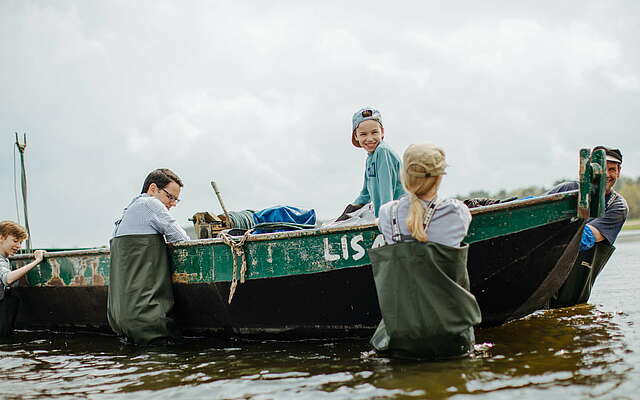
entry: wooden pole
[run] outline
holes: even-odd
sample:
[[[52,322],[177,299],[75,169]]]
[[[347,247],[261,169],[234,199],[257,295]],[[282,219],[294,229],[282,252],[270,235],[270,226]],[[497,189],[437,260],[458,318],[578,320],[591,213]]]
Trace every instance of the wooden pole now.
[[[221,196],[216,183],[215,181],[210,181],[211,185],[216,195],[224,213],[226,217],[228,223],[231,228],[231,220],[224,204]]]
[[[21,168],[21,184],[23,203],[23,208],[25,224],[25,227],[27,231],[28,237],[26,241],[26,250],[29,251],[32,249],[31,242],[31,236],[28,217],[27,196],[27,188],[26,171],[24,159],[24,153],[27,145],[26,140],[26,132],[23,136],[23,141],[22,145],[19,141],[18,133],[15,131],[16,145],[20,154]]]

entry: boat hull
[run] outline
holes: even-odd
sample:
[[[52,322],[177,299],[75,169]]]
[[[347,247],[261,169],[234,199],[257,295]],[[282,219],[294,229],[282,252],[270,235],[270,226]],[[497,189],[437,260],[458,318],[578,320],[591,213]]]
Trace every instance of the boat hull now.
[[[384,245],[384,238],[374,225],[343,228],[319,229],[249,236],[235,243],[225,242],[219,238],[183,242],[170,246],[174,268],[173,277],[175,297],[174,317],[186,333],[289,335],[293,337],[313,337],[370,334],[381,318],[369,259],[366,250]],[[580,149],[579,190],[537,197],[471,209],[473,219],[463,242],[469,244],[468,267],[471,289],[481,308],[483,325],[498,325],[523,316],[544,307],[565,281],[577,256],[582,229],[587,218],[601,216],[603,212],[606,171],[604,150]],[[109,330],[106,318],[107,288],[109,277],[109,249],[103,248],[51,253],[22,279],[22,287],[13,290],[23,300],[16,327],[27,329],[88,329]],[[11,258],[15,268],[33,260],[33,253]],[[237,286],[233,295],[231,289],[237,277]]]
[[[186,334],[251,335],[289,337],[328,337],[369,335],[380,320],[380,313],[370,264],[312,273],[266,278],[249,279],[238,286],[230,305],[228,300],[231,283],[227,281],[215,282],[174,283],[175,303],[174,316]],[[565,280],[576,257],[583,220],[564,220],[505,236],[496,237],[470,244],[468,267],[472,292],[478,300],[482,313],[482,325],[498,325],[523,316],[544,307]],[[109,330],[106,318],[107,286],[40,286],[16,288],[17,293],[23,300],[16,326],[23,329],[66,329]]]

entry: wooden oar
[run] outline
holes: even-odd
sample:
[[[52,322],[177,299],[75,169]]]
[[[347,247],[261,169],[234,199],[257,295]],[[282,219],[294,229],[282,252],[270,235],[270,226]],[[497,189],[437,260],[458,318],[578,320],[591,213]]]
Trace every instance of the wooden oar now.
[[[210,181],[211,185],[216,195],[224,213],[227,220],[227,224],[231,227],[231,220],[222,199],[216,183],[215,181]]]

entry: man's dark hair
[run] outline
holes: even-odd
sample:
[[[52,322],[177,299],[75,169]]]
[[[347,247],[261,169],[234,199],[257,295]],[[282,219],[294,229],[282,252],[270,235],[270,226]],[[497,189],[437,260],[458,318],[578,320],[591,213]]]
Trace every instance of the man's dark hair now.
[[[173,172],[166,168],[161,168],[155,170],[148,174],[144,182],[141,193],[146,193],[152,183],[155,183],[158,188],[162,189],[172,182],[174,182],[183,188],[183,184],[179,177]]]

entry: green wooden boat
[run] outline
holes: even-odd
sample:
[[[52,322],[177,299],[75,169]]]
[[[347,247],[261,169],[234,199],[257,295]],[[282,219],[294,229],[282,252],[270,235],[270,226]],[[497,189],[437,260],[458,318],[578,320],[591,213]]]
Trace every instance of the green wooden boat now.
[[[385,244],[382,236],[375,225],[272,233],[239,237],[231,241],[220,238],[194,240],[170,246],[174,266],[175,316],[184,332],[230,335],[274,335],[278,337],[317,337],[370,334],[381,318],[367,250]],[[577,256],[581,232],[587,217],[599,215],[604,209],[604,154],[583,149],[580,153],[580,190],[471,209],[473,220],[465,242],[470,245],[468,267],[472,290],[480,305],[484,325],[497,325],[529,314],[544,307],[565,281]],[[25,277],[16,291],[22,302],[16,325],[22,329],[109,330],[106,318],[106,302],[109,277],[109,250],[105,248],[49,252],[44,262]],[[17,266],[30,261],[32,255],[16,255],[11,261]]]

